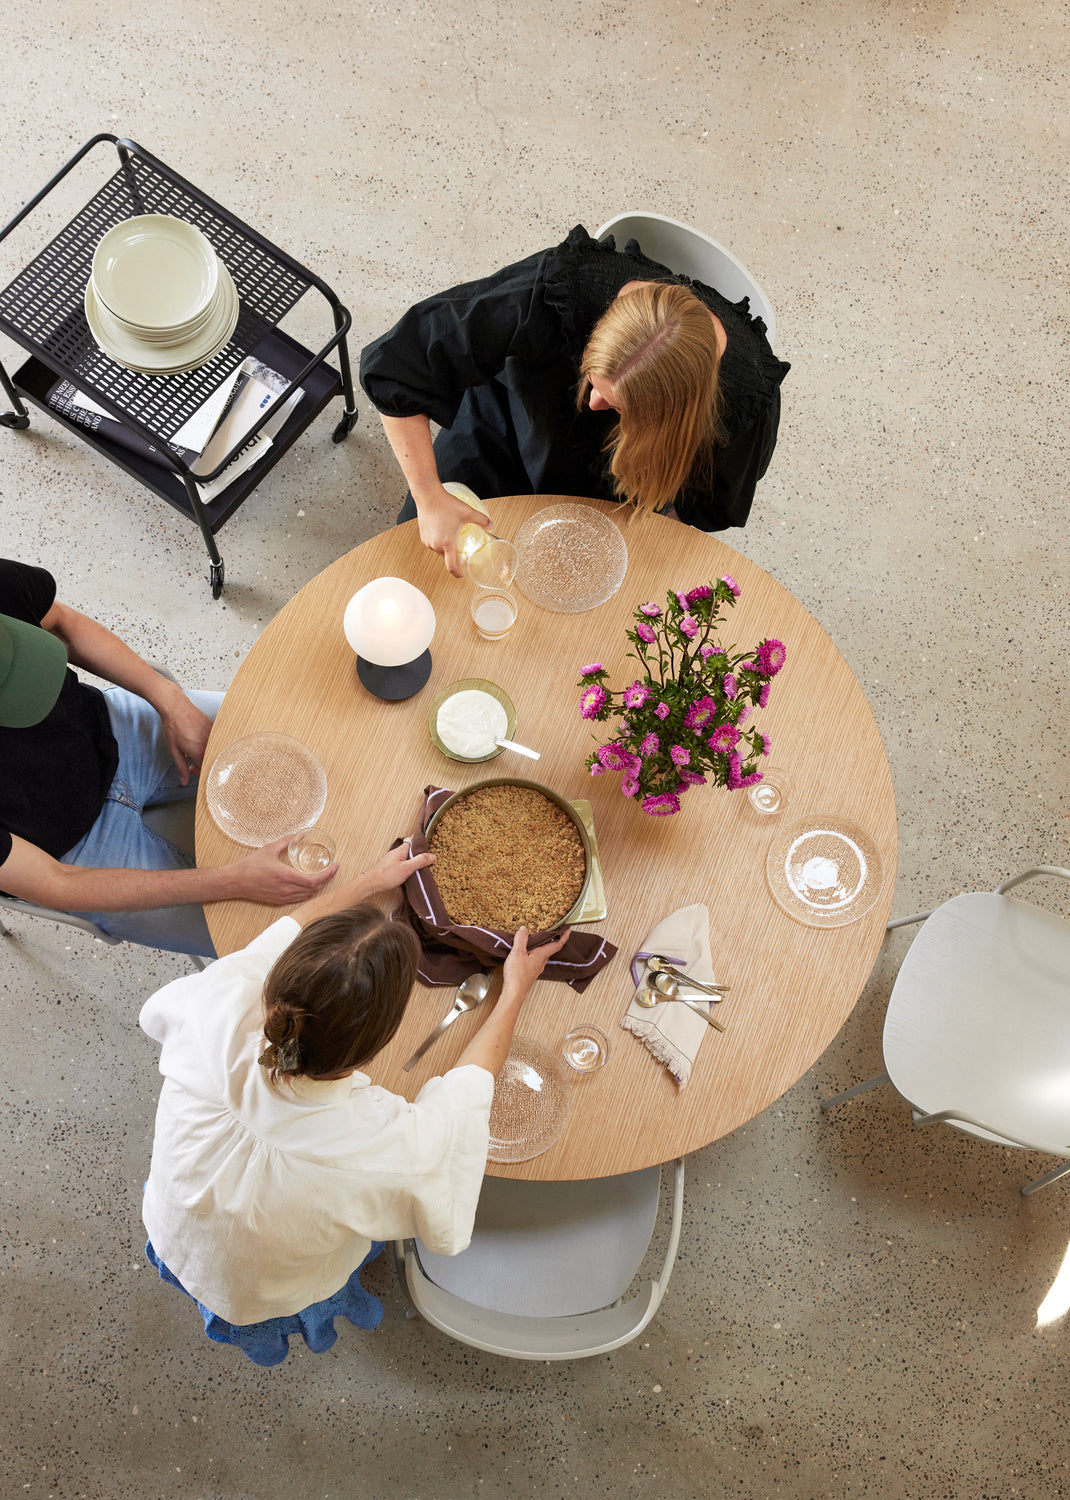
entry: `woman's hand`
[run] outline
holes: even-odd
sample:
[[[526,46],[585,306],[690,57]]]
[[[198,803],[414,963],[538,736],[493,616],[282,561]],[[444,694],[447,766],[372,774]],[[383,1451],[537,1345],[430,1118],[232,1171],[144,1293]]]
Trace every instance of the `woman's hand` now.
[[[457,549],[457,537],[460,527],[469,521],[484,527],[489,526],[489,517],[451,494],[439,483],[418,494],[414,489],[413,494],[417,506],[419,533],[424,545],[442,556],[448,571],[455,577],[463,576]]]
[[[519,991],[521,997],[525,996],[534,982],[542,973],[548,962],[565,944],[570,936],[570,929],[566,928],[552,941],[530,951],[527,946],[529,934],[527,927],[522,925],[516,933],[512,949],[505,963],[503,971],[503,987]]]
[[[396,848],[389,850],[376,864],[367,866],[364,873],[372,883],[376,894],[399,887],[415,872],[432,864],[437,857],[429,851],[416,856],[411,856],[411,841],[407,839]]]

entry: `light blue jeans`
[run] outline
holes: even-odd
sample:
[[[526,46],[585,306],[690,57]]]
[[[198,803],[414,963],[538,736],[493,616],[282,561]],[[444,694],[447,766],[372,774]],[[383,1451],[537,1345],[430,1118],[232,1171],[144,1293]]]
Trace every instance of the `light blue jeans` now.
[[[195,866],[194,856],[146,826],[141,815],[144,808],[195,798],[198,778],[183,786],[155,710],[144,699],[115,686],[104,691],[111,725],[119,750],[119,765],[99,817],[82,840],[62,856],[62,862],[92,868],[120,868],[170,871]],[[78,912],[113,937],[161,949],[211,958],[216,957],[201,905],[196,903],[134,912]],[[213,720],[222,702],[222,694],[194,692],[187,696]]]

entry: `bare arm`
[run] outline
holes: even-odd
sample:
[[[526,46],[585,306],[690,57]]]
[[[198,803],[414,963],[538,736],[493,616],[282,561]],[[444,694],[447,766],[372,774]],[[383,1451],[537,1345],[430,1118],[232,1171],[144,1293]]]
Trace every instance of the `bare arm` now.
[[[311,875],[295,870],[279,858],[289,842],[287,837],[255,850],[234,863],[212,868],[162,871],[116,868],[87,868],[61,863],[31,843],[13,836],[11,853],[0,867],[0,888],[14,896],[54,910],[99,912],[148,910],[174,905],[240,899],[271,905],[287,904],[307,898],[336,874],[337,864]]]
[[[513,947],[505,964],[502,991],[493,1009],[454,1066],[477,1065],[497,1076],[507,1055],[519,1013],[532,985],[542,972],[550,958],[562,948],[570,935],[570,929],[566,929],[553,941],[531,952],[527,950],[528,930],[522,926],[516,934]]]
[[[455,576],[462,576],[456,546],[458,530],[467,520],[486,525],[487,516],[447,493],[439,479],[430,432],[430,423],[426,414],[400,418],[380,414],[386,435],[416,503],[421,540],[427,547],[443,556],[447,569]]]
[[[319,918],[373,899],[386,891],[396,889],[416,871],[433,863],[436,855],[427,852],[412,858],[407,841],[388,852],[359,875],[351,879],[340,883],[306,901],[290,915],[304,928]]]
[[[178,686],[160,675],[112,632],[89,617],[57,600],[42,620],[41,626],[62,640],[72,663],[142,697],[156,709],[160,716],[165,736],[184,785],[188,783],[190,772],[199,772],[212,723],[186,696]],[[115,909],[97,906],[96,910]],[[126,905],[122,909],[138,909]]]

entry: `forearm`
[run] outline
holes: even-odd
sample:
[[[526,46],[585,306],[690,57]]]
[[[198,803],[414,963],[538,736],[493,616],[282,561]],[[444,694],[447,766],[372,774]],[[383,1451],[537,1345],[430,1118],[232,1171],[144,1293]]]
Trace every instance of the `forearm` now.
[[[234,865],[205,869],[179,869],[171,871],[154,871],[117,868],[86,868],[50,860],[47,866],[26,876],[9,872],[10,858],[0,870],[0,886],[11,894],[54,910],[103,912],[148,910],[170,906],[237,898],[241,893]]]
[[[43,627],[63,641],[71,663],[144,698],[162,713],[169,707],[175,695],[183,696],[175,684],[164,678],[112,632],[95,620],[57,601],[41,623]]]
[[[430,431],[430,423],[426,414],[401,418],[380,414],[385,433],[418,507],[427,496],[437,491],[440,484]]]
[[[304,928],[321,918],[374,899],[376,893],[373,882],[367,874],[362,873],[355,878],[331,886],[295,909],[290,915]]]
[[[497,1077],[508,1053],[521,1007],[526,993],[506,982],[499,998],[479,1030],[462,1053],[454,1067],[473,1065],[482,1067]]]

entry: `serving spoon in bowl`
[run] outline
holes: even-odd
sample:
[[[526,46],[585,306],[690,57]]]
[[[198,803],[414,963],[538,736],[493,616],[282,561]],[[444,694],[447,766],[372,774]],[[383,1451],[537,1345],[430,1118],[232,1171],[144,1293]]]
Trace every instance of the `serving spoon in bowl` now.
[[[481,1005],[488,995],[490,987],[490,976],[478,971],[464,980],[457,990],[452,1007],[434,1031],[424,1040],[413,1054],[403,1065],[403,1071],[410,1071],[431,1046],[458,1016]]]

